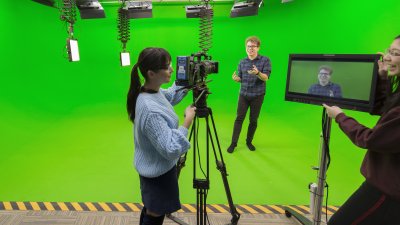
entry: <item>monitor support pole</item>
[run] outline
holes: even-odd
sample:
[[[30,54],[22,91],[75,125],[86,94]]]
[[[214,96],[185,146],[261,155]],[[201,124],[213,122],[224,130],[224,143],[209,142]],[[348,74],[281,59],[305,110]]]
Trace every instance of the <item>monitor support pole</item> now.
[[[288,207],[285,207],[285,215],[288,217],[294,216],[302,225],[320,225],[321,223],[322,206],[324,194],[324,189],[326,182],[326,175],[328,159],[329,144],[331,125],[331,118],[327,116],[326,112],[324,107],[322,116],[323,118],[323,125],[321,141],[321,155],[319,167],[318,180],[317,190],[315,195],[314,202],[313,219],[313,221],[308,220],[307,218]]]

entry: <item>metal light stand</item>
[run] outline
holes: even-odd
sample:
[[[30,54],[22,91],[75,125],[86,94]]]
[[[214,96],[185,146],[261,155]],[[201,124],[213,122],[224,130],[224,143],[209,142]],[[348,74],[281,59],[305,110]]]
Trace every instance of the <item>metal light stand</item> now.
[[[197,225],[206,225],[207,221],[208,221],[206,203],[209,186],[209,157],[210,143],[215,157],[217,169],[220,171],[224,185],[225,191],[227,197],[231,215],[232,215],[231,221],[228,225],[237,225],[240,215],[237,211],[232,199],[232,197],[227,177],[228,176],[223,158],[221,149],[213,117],[211,108],[207,107],[201,108],[202,107],[196,109],[196,114],[193,123],[189,138],[189,142],[193,134],[193,183],[193,187],[197,192],[197,202],[196,200],[197,208]],[[196,172],[196,160],[197,162],[196,154],[198,145],[197,144],[198,133],[197,132],[197,125],[200,117],[206,120],[206,171],[204,171],[204,178],[198,178]],[[179,159],[177,166],[178,178],[182,168],[185,164],[186,158],[186,154]],[[188,224],[174,216],[169,214],[167,217],[172,220],[181,225],[188,225]],[[206,88],[199,96],[205,96],[204,93],[208,91]],[[209,118],[211,119],[212,125],[212,131],[209,123]],[[217,145],[218,150],[215,148],[214,137]]]
[[[321,225],[322,202],[323,202],[324,189],[326,182],[326,176],[328,157],[327,159],[329,148],[329,144],[331,125],[331,118],[327,116],[326,112],[324,107],[322,116],[323,118],[323,126],[321,142],[321,155],[319,167],[318,182],[316,194],[314,201],[314,206],[313,217],[313,221],[308,220],[307,218],[293,210],[291,208],[285,207],[285,215],[288,217],[294,216],[301,224],[306,225]]]

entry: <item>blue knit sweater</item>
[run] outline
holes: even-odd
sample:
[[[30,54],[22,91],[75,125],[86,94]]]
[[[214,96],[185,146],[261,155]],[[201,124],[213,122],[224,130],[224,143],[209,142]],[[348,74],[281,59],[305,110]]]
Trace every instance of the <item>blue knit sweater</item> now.
[[[145,177],[157,177],[169,171],[177,162],[180,156],[188,151],[190,144],[187,138],[188,130],[184,127],[179,125],[178,117],[174,110],[173,106],[180,102],[187,93],[187,91],[179,91],[178,93],[174,92],[181,87],[174,85],[168,89],[160,89],[158,93],[151,94],[149,93],[140,93],[137,99],[135,112],[134,131],[134,143],[135,147],[134,160],[135,167],[139,174]]]

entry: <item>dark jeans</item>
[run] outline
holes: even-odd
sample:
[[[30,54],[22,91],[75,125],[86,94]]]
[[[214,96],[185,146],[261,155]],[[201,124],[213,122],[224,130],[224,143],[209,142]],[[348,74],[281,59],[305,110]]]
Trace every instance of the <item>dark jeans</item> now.
[[[246,116],[248,110],[250,107],[249,128],[248,126],[247,137],[246,142],[252,142],[257,126],[257,122],[260,112],[262,104],[264,99],[264,95],[252,97],[248,97],[240,95],[239,96],[236,120],[235,120],[232,138],[231,144],[236,146],[239,138],[243,122]]]
[[[379,190],[365,181],[356,191],[339,209],[331,218],[328,223],[328,225],[400,225],[400,202],[395,200],[384,194]]]

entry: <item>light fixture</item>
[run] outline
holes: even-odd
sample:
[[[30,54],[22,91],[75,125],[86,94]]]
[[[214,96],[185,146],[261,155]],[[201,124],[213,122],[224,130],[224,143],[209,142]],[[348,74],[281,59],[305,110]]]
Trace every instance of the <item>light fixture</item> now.
[[[68,28],[67,32],[68,32],[66,47],[68,58],[70,62],[79,61],[80,59],[79,55],[78,42],[76,38],[74,38],[74,24],[76,20],[76,1],[74,0],[62,0],[62,5],[60,9],[61,13],[60,19],[66,23]]]
[[[122,45],[122,51],[120,54],[120,58],[121,66],[129,66],[130,64],[130,54],[126,49],[127,42],[130,40],[130,20],[128,17],[128,11],[126,8],[126,2],[127,1],[123,0],[119,9],[118,10],[118,18],[117,22],[118,26],[118,39],[121,41]]]
[[[120,57],[121,66],[129,66],[130,64],[130,53],[125,51],[126,52],[121,52]]]
[[[125,6],[124,9],[128,11],[128,17],[129,19],[142,18],[152,18],[152,2],[150,1],[127,1]]]
[[[67,50],[69,58],[69,61],[72,62],[79,61],[80,59],[78,45],[78,41],[76,39],[68,38],[67,41]]]
[[[206,9],[206,5],[190,5],[185,7],[186,13],[186,18],[201,18],[201,17],[200,13],[202,9]],[[208,9],[211,9],[211,7],[209,4]]]
[[[80,13],[81,19],[103,18],[106,18],[104,10],[102,6],[98,0],[77,0],[76,4],[78,8]]]
[[[32,0],[32,1],[45,5],[52,7],[55,7],[55,1],[53,0]]]
[[[248,16],[258,15],[258,10],[260,6],[261,6],[263,1],[261,0],[248,0],[250,1],[242,2],[235,2],[231,10],[230,16],[231,18],[235,17],[239,17]]]

